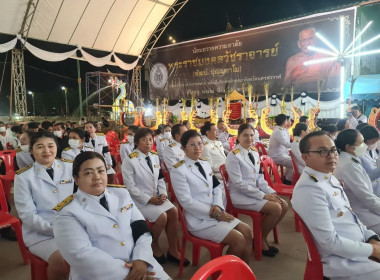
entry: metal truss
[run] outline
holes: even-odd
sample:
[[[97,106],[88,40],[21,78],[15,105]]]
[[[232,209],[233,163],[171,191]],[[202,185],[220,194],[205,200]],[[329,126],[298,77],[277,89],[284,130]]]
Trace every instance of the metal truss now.
[[[142,106],[142,101],[141,96],[142,98],[141,85],[141,66],[136,66],[133,70],[132,76],[131,87],[131,91],[129,95],[130,99],[135,102],[134,103],[137,107],[138,105]]]
[[[16,113],[20,116],[27,116],[27,112],[26,91],[25,79],[24,62],[24,58],[23,51],[19,49],[12,49],[12,68],[13,86],[15,103],[15,107]]]
[[[159,39],[167,27],[173,19],[179,12],[183,7],[189,0],[176,0],[167,12],[152,34],[149,40],[148,40],[141,53],[143,64],[144,65],[152,50]]]

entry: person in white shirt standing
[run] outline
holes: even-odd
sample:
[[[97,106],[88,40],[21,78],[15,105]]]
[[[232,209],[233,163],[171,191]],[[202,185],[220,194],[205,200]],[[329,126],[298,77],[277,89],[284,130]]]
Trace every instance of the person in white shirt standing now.
[[[351,111],[352,111],[353,116],[357,119],[358,123],[366,123],[368,122],[367,117],[363,114],[362,114],[359,106],[353,106]]]
[[[287,116],[284,114],[278,114],[275,118],[276,125],[271,136],[270,137],[268,154],[273,160],[277,165],[281,165],[286,167],[284,183],[290,185],[292,180],[293,175],[293,171],[291,158],[288,151],[291,146],[289,133],[287,129],[288,124],[289,120],[287,120]]]

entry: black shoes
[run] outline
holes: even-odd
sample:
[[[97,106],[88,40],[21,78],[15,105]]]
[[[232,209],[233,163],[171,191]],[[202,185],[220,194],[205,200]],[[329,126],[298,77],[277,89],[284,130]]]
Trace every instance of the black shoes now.
[[[167,261],[166,257],[163,255],[162,255],[159,257],[157,257],[153,255],[155,259],[156,259],[159,264],[165,264]]]
[[[272,246],[271,247],[270,245],[268,250],[262,250],[262,254],[265,256],[270,257],[274,257],[279,251],[276,247]]]
[[[14,231],[11,227],[6,227],[8,228],[4,228],[0,230],[0,233],[1,237],[10,241],[17,241],[17,239],[16,235]]]
[[[269,246],[269,249],[275,253],[275,254],[279,253],[279,249],[273,246]]]
[[[288,185],[292,185],[292,182],[286,179],[283,179],[282,182],[283,184]]]
[[[173,256],[168,252],[167,255],[167,260],[170,262],[172,262],[178,265],[180,265],[180,259],[178,259]],[[187,267],[190,263],[190,261],[189,260],[185,258],[184,261],[183,265],[185,266],[183,267]]]

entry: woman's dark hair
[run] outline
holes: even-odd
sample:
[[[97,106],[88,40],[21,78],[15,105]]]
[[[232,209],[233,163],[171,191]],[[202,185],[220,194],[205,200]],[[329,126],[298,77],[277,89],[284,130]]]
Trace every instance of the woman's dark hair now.
[[[284,114],[280,114],[275,117],[275,121],[278,126],[280,126],[287,120],[287,116]]]
[[[73,176],[78,176],[80,169],[80,167],[85,161],[98,158],[99,159],[103,162],[105,167],[106,167],[106,164],[103,156],[100,154],[96,152],[90,151],[85,151],[85,152],[78,154],[75,158],[73,164]]]
[[[175,135],[180,134],[181,132],[180,128],[184,126],[183,124],[175,124],[172,128],[171,132],[173,139],[175,139]]]
[[[90,124],[92,124],[94,127],[95,129],[97,126],[97,124],[96,123],[91,121],[87,121],[85,124],[85,125]]]
[[[334,133],[338,131],[337,127],[335,126],[337,125],[329,124],[331,125],[327,125],[322,128],[322,131],[325,131],[331,134],[332,133]]]
[[[346,121],[347,123],[347,118],[343,119],[339,119],[337,123],[336,124],[337,130],[340,131],[344,130],[345,129]]]
[[[72,128],[74,129],[70,129],[70,132],[69,130],[68,136],[70,136],[70,133],[74,133],[78,134],[79,138],[82,139],[84,138],[85,139],[84,142],[89,142],[89,140],[90,136],[88,132],[84,131],[83,129],[77,128]]]
[[[160,124],[157,129],[156,131],[155,129],[155,135],[158,135],[164,132],[165,125],[164,124]]]
[[[43,121],[41,124],[41,125],[44,130],[48,130],[48,128],[53,126],[53,124],[49,121]]]
[[[251,124],[245,123],[244,123],[240,125],[238,129],[238,134],[236,138],[236,143],[239,144],[238,136],[244,131],[244,130],[249,129],[253,130],[254,134],[255,132]]]
[[[340,151],[346,151],[346,145],[354,145],[359,134],[359,133],[357,130],[353,129],[347,129],[343,130],[339,133],[335,142],[336,146],[336,148]]]
[[[39,123],[37,122],[29,122],[28,125],[28,129],[37,129],[39,125]]]
[[[309,117],[307,116],[302,116],[299,118],[299,122],[305,123]]]
[[[356,130],[360,131],[365,127],[369,125],[368,123],[359,123],[356,128]]]
[[[205,122],[203,126],[202,126],[200,130],[201,134],[202,135],[206,135],[206,132],[211,130],[211,127],[215,125],[215,124],[208,121],[206,122]]]
[[[182,147],[186,147],[188,143],[189,139],[193,138],[194,137],[200,137],[199,133],[195,130],[192,129],[187,131],[182,135],[180,140],[181,144]]]
[[[12,126],[10,130],[15,133],[20,134],[22,134],[22,131],[21,126]]]
[[[302,122],[298,122],[300,123],[297,123],[293,130],[293,135],[296,136],[300,136],[302,132],[303,131],[307,131],[308,127],[306,123]]]
[[[366,142],[370,140],[375,139],[380,137],[379,131],[374,127],[370,125],[366,125],[368,126],[363,127],[360,131],[364,138],[364,142]]]
[[[189,120],[185,120],[181,123],[186,126],[189,122]]]
[[[152,130],[148,128],[139,128],[135,133],[134,139],[134,143],[136,147],[140,140],[140,139],[145,137],[150,134],[153,138],[154,136],[154,134]]]
[[[133,126],[128,127],[127,132],[129,130],[133,132],[134,133],[138,132],[137,131],[140,127],[135,125],[131,125]]]
[[[30,142],[30,149],[32,150],[33,147],[36,142],[41,138],[50,138],[54,139],[54,141],[58,148],[58,144],[57,139],[54,135],[54,134],[48,131],[42,130],[43,131],[39,131],[29,136],[31,137]]]

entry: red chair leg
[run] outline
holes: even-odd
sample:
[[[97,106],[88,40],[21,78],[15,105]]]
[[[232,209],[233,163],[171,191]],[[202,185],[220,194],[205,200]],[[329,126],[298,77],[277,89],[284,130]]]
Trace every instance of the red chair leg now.
[[[179,273],[179,277],[182,276],[183,270],[183,266],[185,257],[186,245],[186,241],[185,237],[183,237],[182,242],[181,252],[180,263]]]
[[[262,231],[261,218],[260,216],[258,217],[252,217],[253,222],[254,244],[254,251],[255,259],[257,260],[261,260],[262,258]]]
[[[212,249],[210,250],[209,248],[210,257],[210,261],[221,256],[222,256],[223,252],[223,251],[222,247],[219,251],[219,249]],[[212,274],[212,280],[217,280],[219,277],[221,273],[219,272]]]
[[[195,265],[195,266],[199,264],[200,254],[200,249],[201,249],[199,245],[195,245],[193,242],[193,265]]]
[[[29,264],[29,259],[27,255],[27,251],[26,248],[23,243],[23,240],[21,226],[21,224],[18,220],[18,222],[11,224],[11,226],[15,231],[15,232],[22,257],[25,265]]]

